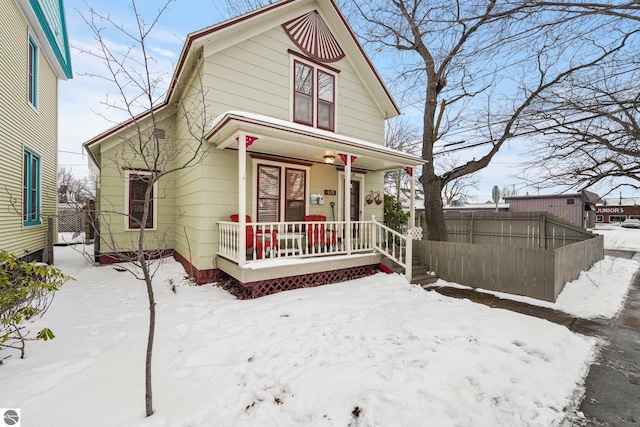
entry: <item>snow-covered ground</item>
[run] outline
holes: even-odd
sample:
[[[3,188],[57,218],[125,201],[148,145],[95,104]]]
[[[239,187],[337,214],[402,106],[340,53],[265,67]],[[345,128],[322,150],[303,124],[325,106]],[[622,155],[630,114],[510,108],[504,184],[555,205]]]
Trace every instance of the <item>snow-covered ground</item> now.
[[[385,426],[559,426],[567,406],[575,404],[582,382],[595,355],[596,339],[573,334],[566,328],[543,320],[442,296],[405,283],[401,276],[381,274],[340,284],[290,291],[250,301],[238,301],[222,290],[210,285],[195,287],[184,282],[182,266],[171,260],[163,264],[155,282],[158,312],[154,358],[154,416],[144,418],[144,363],[148,316],[146,293],[143,283],[108,266],[92,267],[71,247],[55,247],[56,266],[77,279],[62,286],[47,314],[33,322],[34,331],[46,325],[57,335],[52,342],[29,342],[26,359],[11,357],[0,368],[0,407],[21,409],[22,426]],[[605,305],[588,296],[617,282],[627,287],[635,261],[623,264],[609,258],[586,273],[591,284],[569,294],[566,304],[593,305],[600,316],[606,305],[611,312],[619,309],[625,292],[615,292]]]
[[[598,234],[602,234],[604,237],[604,244],[606,249],[640,251],[640,229],[623,228],[618,224],[602,224],[591,230],[591,231]]]

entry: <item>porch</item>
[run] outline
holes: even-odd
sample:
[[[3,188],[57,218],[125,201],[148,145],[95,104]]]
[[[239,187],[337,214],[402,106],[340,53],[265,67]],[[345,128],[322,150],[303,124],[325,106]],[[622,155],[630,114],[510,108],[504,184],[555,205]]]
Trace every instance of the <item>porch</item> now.
[[[232,111],[219,116],[208,138],[226,161],[225,166],[234,163],[237,191],[226,193],[236,195],[238,200],[225,200],[227,211],[223,214],[216,205],[220,218],[234,219],[217,221],[217,237],[214,267],[237,280],[242,287],[251,289],[253,296],[261,296],[265,287],[271,287],[275,291],[335,282],[351,279],[353,274],[363,274],[375,271],[383,256],[389,257],[406,269],[407,279],[411,278],[411,248],[406,237],[375,220],[383,215],[381,194],[384,190],[384,172],[396,170],[406,174],[412,193],[415,187],[413,168],[423,163],[422,159],[378,144],[253,113]],[[414,224],[414,208],[410,207],[410,223]]]
[[[387,227],[373,218],[369,221],[317,221],[267,223],[219,221],[219,244],[217,268],[234,278],[252,297],[256,297],[283,290],[345,281],[375,273],[383,257],[389,258],[404,268],[407,280],[411,281],[412,253],[411,239]]]

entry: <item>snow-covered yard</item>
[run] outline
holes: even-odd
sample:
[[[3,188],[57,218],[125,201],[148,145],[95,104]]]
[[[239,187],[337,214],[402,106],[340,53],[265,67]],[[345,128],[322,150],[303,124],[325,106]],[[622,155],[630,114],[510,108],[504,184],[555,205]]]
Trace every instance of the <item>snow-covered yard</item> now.
[[[92,267],[71,247],[56,247],[56,265],[77,279],[64,285],[44,317],[34,321],[34,329],[47,325],[57,334],[52,342],[30,342],[25,360],[12,356],[0,368],[0,408],[20,408],[23,426],[377,426],[552,426],[561,424],[566,407],[577,402],[581,384],[595,355],[596,339],[574,334],[565,328],[540,319],[446,297],[406,284],[401,276],[383,274],[340,284],[286,292],[251,301],[239,301],[212,285],[197,287],[184,283],[182,266],[170,260],[164,264],[156,279],[158,313],[154,362],[154,416],[144,418],[144,361],[148,315],[145,287],[127,274],[108,266]],[[589,298],[575,305],[593,305],[593,311],[618,310],[636,262],[611,259],[591,269],[583,286],[565,299],[573,301],[622,282],[623,291],[615,291],[606,305]]]

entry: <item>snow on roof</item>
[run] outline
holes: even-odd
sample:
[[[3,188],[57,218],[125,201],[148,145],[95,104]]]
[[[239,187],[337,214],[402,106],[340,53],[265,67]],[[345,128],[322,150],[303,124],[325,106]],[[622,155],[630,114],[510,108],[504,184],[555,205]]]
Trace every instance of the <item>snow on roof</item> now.
[[[344,135],[273,117],[260,114],[234,110],[230,110],[216,117],[212,124],[211,129],[207,134],[205,138],[209,139],[223,127],[226,122],[235,118],[244,118],[258,125],[267,125],[299,134],[331,141],[370,151],[376,152],[402,158],[409,163],[416,166],[425,163],[421,157],[416,156],[378,144]]]

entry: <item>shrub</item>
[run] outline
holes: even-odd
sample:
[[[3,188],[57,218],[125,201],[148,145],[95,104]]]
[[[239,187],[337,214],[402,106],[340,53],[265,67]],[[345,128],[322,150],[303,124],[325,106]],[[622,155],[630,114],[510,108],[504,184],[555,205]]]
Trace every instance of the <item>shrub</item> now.
[[[30,332],[25,330],[25,322],[37,315],[42,316],[51,304],[55,292],[63,283],[72,278],[63,274],[58,268],[41,263],[20,261],[13,255],[4,251],[0,251],[0,351],[8,349],[20,350],[22,359],[24,358],[26,341],[35,340],[42,340],[46,341],[55,338],[53,333],[49,328],[44,328],[36,334],[35,338],[29,336]]]
[[[406,231],[409,215],[403,211],[401,202],[399,201],[393,196],[385,194],[384,197],[384,224],[390,228],[401,233],[407,232]]]

